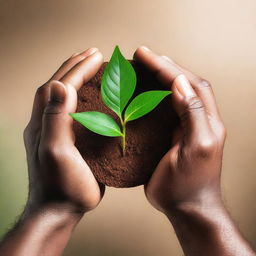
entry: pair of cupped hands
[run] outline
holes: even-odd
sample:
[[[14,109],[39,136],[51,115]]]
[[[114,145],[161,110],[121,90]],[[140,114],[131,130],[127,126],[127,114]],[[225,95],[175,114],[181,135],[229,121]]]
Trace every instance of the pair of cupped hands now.
[[[154,74],[165,89],[173,90],[171,98],[175,110],[180,119],[180,125],[175,132],[171,148],[160,161],[150,180],[145,186],[145,194],[151,204],[157,209],[170,216],[181,208],[191,207],[214,206],[219,207],[222,203],[220,192],[220,178],[223,147],[225,139],[225,129],[218,112],[213,92],[209,82],[184,69],[167,57],[155,53],[146,47],[142,46],[135,51],[134,60],[140,62]],[[75,139],[73,131],[73,119],[67,114],[76,111],[77,103],[77,90],[95,75],[103,63],[103,56],[97,48],[90,48],[83,52],[75,54],[65,61],[53,76],[45,84],[38,88],[35,96],[31,118],[24,132],[24,139],[26,148],[29,174],[29,197],[25,210],[29,211],[41,208],[51,208],[78,214],[82,214],[95,208],[99,203],[104,195],[105,187],[97,182],[93,174],[75,146]]]

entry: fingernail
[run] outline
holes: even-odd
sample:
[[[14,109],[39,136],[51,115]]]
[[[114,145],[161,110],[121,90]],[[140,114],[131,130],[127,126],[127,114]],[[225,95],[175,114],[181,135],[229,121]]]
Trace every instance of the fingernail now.
[[[140,47],[142,48],[146,51],[151,51],[148,47],[144,46]]]
[[[65,86],[60,82],[58,81],[51,81],[49,85],[50,90],[49,99],[50,102],[63,102],[65,98],[66,94]]]
[[[174,79],[174,83],[179,92],[185,97],[189,97],[196,96],[196,94],[190,83],[186,77],[186,76],[182,74],[178,76],[177,76],[175,80]]]

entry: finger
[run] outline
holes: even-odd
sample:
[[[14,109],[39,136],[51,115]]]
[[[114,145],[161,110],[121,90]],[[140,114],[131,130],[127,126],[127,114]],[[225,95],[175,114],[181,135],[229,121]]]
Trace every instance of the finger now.
[[[74,145],[74,136],[72,126],[73,120],[68,114],[70,110],[68,102],[71,96],[70,91],[76,92],[74,87],[64,85],[62,82],[54,80],[50,82],[49,86],[50,90],[50,94],[48,102],[43,115],[42,129],[39,147],[38,149],[40,161],[49,169],[49,165],[61,172],[60,176],[61,178],[60,183],[62,183],[66,189],[66,194],[72,196],[75,194],[78,198],[84,198],[86,203],[92,197],[92,193],[96,193],[98,195],[99,188],[96,180],[89,167],[84,160],[77,149]],[[88,188],[93,188],[93,190],[88,190],[85,195],[79,195],[78,193],[85,190],[86,186]],[[101,193],[103,194],[105,188],[101,187]]]
[[[190,82],[192,86],[198,95],[202,100],[208,113],[217,120],[221,120],[219,112],[217,106],[214,94],[211,86],[209,82],[203,79],[184,68],[182,67],[166,56],[161,56],[164,58],[171,64],[169,65],[173,65],[179,69],[183,72]]]
[[[140,47],[135,53],[135,59],[142,62],[154,72],[157,74],[161,81],[165,83],[167,86],[169,88],[173,80],[180,74],[185,74],[189,80],[194,89],[198,95],[204,103],[207,112],[211,115],[217,119],[221,119],[219,117],[213,92],[209,83],[190,72],[182,68],[171,60],[171,59],[166,56],[161,56],[148,49],[147,47]]]
[[[29,123],[29,127],[31,127],[31,131],[36,134],[41,130],[42,120],[42,116],[49,97],[49,83],[46,83],[46,84],[38,88],[35,96],[32,113],[31,118]],[[95,59],[94,57],[90,58],[94,53],[99,52],[94,50],[97,48],[91,48],[84,52],[87,56],[87,58],[83,59],[83,63],[84,71],[86,71],[85,67],[90,67],[86,70],[88,70],[88,74],[84,74],[88,80],[97,72],[98,68],[102,63],[100,60],[99,56],[103,56],[100,54],[96,55]],[[78,62],[76,63],[71,61],[71,58],[70,61],[66,61],[66,67],[63,66],[62,70],[61,71],[58,75],[59,77],[65,70],[67,71],[69,67],[70,69],[71,67],[71,71],[74,66],[79,67]],[[73,110],[75,105],[76,108],[76,96],[74,92],[72,92],[70,98],[74,100],[69,100],[70,107],[72,108],[72,104],[73,106]],[[86,61],[88,58],[90,62]]]
[[[102,65],[103,59],[102,54],[96,51],[95,53],[86,58],[85,60],[79,63],[75,66],[62,78],[58,81],[54,80],[49,83],[51,87],[49,100],[46,107],[44,111],[43,118],[42,132],[41,139],[44,141],[49,141],[49,143],[53,143],[55,141],[59,141],[59,143],[66,143],[69,139],[69,143],[74,144],[73,128],[72,126],[73,120],[68,114],[71,112],[75,112],[77,105],[77,95],[76,90],[80,88],[80,87],[94,76]]]
[[[77,64],[59,80],[62,82],[66,85],[68,84],[68,85],[72,86],[78,90],[78,89],[95,75],[103,63],[103,58],[102,54],[98,51],[97,51],[82,61]]]
[[[57,80],[64,76],[66,72],[67,72],[74,66],[78,63],[86,58],[98,50],[97,48],[90,48],[83,52],[84,53],[74,55],[62,64],[62,65],[59,69],[52,77],[48,82],[38,88],[36,93],[35,95],[32,112],[31,117],[29,123],[30,130],[33,130],[36,134],[41,128],[42,116],[43,112],[48,100],[49,96],[49,88],[48,83],[53,79]]]
[[[210,140],[212,132],[204,105],[202,101],[190,84],[186,77],[182,74],[175,78],[172,88],[173,92],[173,97],[174,107],[181,121],[181,125],[185,136],[182,138],[189,144],[194,144],[199,141],[201,142],[208,143],[208,139]]]
[[[168,61],[164,58],[156,54],[150,50],[146,47],[141,47],[136,50],[134,55],[134,59],[141,62],[153,72],[156,73],[158,79],[163,82],[163,83],[168,90],[177,76],[181,74],[185,74],[184,70],[177,65],[172,64],[172,61]],[[194,80],[194,89],[203,104],[209,120],[212,129],[219,140],[220,141],[224,141],[226,136],[226,132],[217,109],[215,99],[211,88],[209,85],[209,83],[204,80],[201,84],[201,86],[195,86],[197,80]],[[192,76],[189,77],[193,80]]]
[[[33,105],[30,121],[29,121],[28,125],[30,128],[31,132],[35,134],[36,135],[41,129],[42,117],[43,111],[48,99],[49,95],[49,88],[48,83],[46,83],[38,88],[35,95]]]
[[[135,60],[142,63],[154,73],[155,73],[158,79],[163,82],[168,89],[172,89],[173,93],[172,98],[174,102],[174,107],[181,121],[183,127],[182,127],[187,136],[188,140],[202,136],[206,133],[210,133],[210,128],[209,123],[203,102],[202,101],[184,75],[181,70],[174,65],[172,65],[163,58],[152,51],[145,47],[141,47],[136,50],[134,56]]]
[[[177,68],[173,65],[171,65],[164,59],[160,56],[155,53],[144,46],[142,46],[135,51],[134,58],[135,60],[142,63],[143,64],[156,75],[156,76],[163,84],[165,88],[170,89],[173,81],[179,75],[183,73]]]
[[[42,129],[40,143],[41,144],[53,146],[57,144],[74,145],[74,137],[72,127],[73,122],[71,118],[68,114],[69,112],[75,110],[70,108],[70,104],[69,103],[70,99],[74,97],[72,90],[74,91],[74,88],[70,87],[71,86],[66,86],[61,82],[54,80],[49,83],[50,92],[48,102],[44,110],[42,121]]]
[[[225,140],[226,134],[226,130],[223,123],[220,115],[212,88],[209,82],[203,79],[184,68],[180,66],[168,57],[166,56],[161,56],[164,58],[170,63],[180,69],[186,76],[190,82],[193,88],[196,92],[203,102],[209,119],[212,130],[215,134],[219,141],[223,143]]]
[[[58,80],[62,78],[70,69],[78,63],[80,62],[89,56],[98,51],[98,49],[96,48],[90,48],[81,53],[77,53],[72,55],[69,59],[64,62],[61,66],[54,74],[50,79],[49,81],[54,80]]]

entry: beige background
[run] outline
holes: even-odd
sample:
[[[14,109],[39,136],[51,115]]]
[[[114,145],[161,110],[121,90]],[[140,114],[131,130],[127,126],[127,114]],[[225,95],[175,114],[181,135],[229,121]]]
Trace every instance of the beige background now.
[[[256,188],[256,151],[255,134],[256,128],[255,109],[256,87],[256,15],[256,0],[217,0],[213,1],[201,0],[131,0],[127,1],[109,0],[77,0],[71,1],[43,0],[0,0],[0,9],[0,141],[0,234],[4,233],[20,213],[25,202],[27,190],[27,179],[25,157],[22,139],[22,131],[29,117],[34,93],[36,88],[50,77],[61,63],[73,53],[94,46],[100,48],[107,61],[116,43],[120,46],[122,51],[127,58],[131,58],[134,51],[139,45],[144,44],[158,52],[169,56],[212,82],[223,118],[228,130],[228,137],[225,151],[223,171],[223,193],[229,209],[234,219],[248,240],[256,247],[256,206],[255,202]],[[98,208],[86,216],[77,228],[67,249],[65,255],[95,255],[99,256],[132,255],[153,256],[181,255],[182,253],[172,228],[165,217],[152,208],[145,199],[142,186],[131,189],[118,189],[108,188],[104,199]]]

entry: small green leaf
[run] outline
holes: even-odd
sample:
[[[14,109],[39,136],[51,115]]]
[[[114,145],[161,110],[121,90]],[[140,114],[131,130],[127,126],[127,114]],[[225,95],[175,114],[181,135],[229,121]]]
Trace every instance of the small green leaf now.
[[[160,91],[154,90],[156,91],[148,91],[140,94],[134,98],[127,108],[125,112],[125,122],[129,121],[134,120],[143,116],[151,111],[168,95],[172,93],[171,91]]]
[[[73,119],[77,121],[90,130],[98,134],[112,137],[121,136],[122,136],[122,132],[121,132],[120,128],[113,118],[106,114],[100,112],[94,111],[87,111],[89,112],[71,113],[69,114]]]
[[[103,102],[111,109],[120,117],[121,117],[123,111],[129,100],[133,94],[135,89],[136,83],[136,74],[132,66],[129,61],[124,58],[120,51],[118,46],[116,46],[111,58],[107,66],[104,71],[101,84],[101,94]]]

